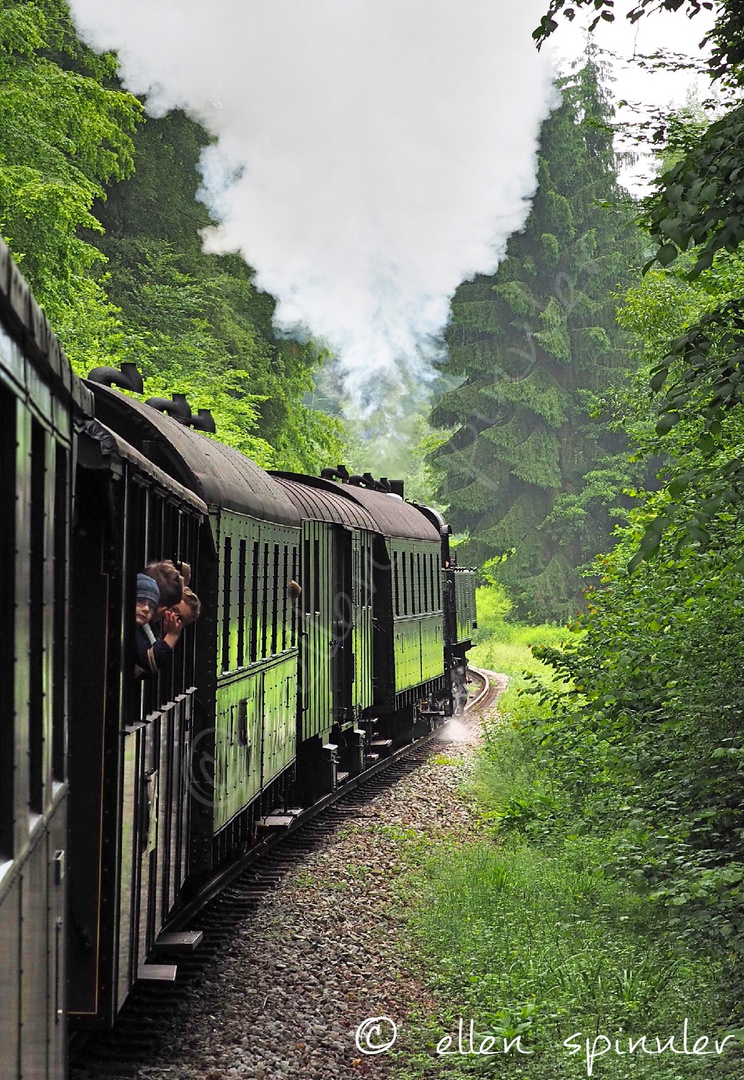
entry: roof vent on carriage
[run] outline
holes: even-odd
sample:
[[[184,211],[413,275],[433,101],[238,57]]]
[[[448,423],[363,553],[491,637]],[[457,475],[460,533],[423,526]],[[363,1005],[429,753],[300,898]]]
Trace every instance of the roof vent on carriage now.
[[[379,492],[404,498],[404,480],[389,480],[386,476],[377,480],[368,472],[350,475],[345,465],[341,464],[334,468],[329,466],[322,469],[320,475],[322,479],[333,481],[337,480],[355,487],[360,487]]]
[[[156,396],[146,399],[146,404],[170,416],[183,425],[212,434],[216,434],[216,425],[210,409],[199,409],[197,413],[193,413],[184,393],[174,393],[171,399]],[[143,378],[134,362],[123,362],[118,370],[114,367],[104,366],[93,369],[88,376],[89,381],[110,387],[115,386],[141,395],[144,391]]]
[[[143,378],[134,362],[123,362],[118,369],[108,366],[102,366],[93,369],[88,376],[89,381],[109,386],[116,386],[141,395],[144,389]]]
[[[145,404],[172,417],[184,426],[189,426],[195,429],[213,434],[216,434],[216,425],[210,409],[199,409],[196,414],[193,413],[184,393],[173,393],[172,398],[168,399],[163,397],[153,397],[146,399]]]
[[[331,481],[338,480],[342,483],[349,483],[349,472],[344,464],[340,464],[336,467],[326,467],[322,469],[320,475],[322,479],[331,480]]]

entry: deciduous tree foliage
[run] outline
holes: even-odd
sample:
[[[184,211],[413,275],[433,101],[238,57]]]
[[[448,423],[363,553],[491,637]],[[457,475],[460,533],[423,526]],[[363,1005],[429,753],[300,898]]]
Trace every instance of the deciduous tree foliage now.
[[[200,231],[212,223],[206,207],[196,198],[201,179],[198,167],[200,153],[210,139],[205,131],[180,112],[159,120],[149,119],[136,135],[135,149],[136,171],[130,179],[111,188],[99,214],[106,231],[100,245],[108,258],[110,298],[119,306],[126,330],[121,347],[149,378],[148,392],[188,391],[193,407],[212,407],[219,426],[218,437],[244,451],[264,466],[312,472],[343,457],[340,422],[306,406],[302,399],[314,389],[312,373],[324,358],[312,341],[305,345],[277,338],[271,326],[275,303],[272,297],[255,288],[252,271],[239,256],[209,256],[202,251]]]
[[[561,103],[544,123],[540,138],[537,192],[524,230],[510,238],[505,258],[493,277],[481,276],[460,286],[453,301],[445,372],[464,382],[444,395],[432,413],[435,424],[458,429],[434,457],[442,476],[440,493],[456,531],[468,531],[467,557],[481,563],[507,556],[498,576],[515,591],[521,613],[539,619],[561,621],[573,615],[580,605],[582,580],[577,569],[608,544],[629,475],[623,436],[592,415],[592,395],[619,381],[630,364],[626,338],[616,325],[613,295],[626,280],[634,258],[639,259],[639,239],[618,185],[609,121],[611,114],[596,60],[590,57],[581,69],[560,82]]]
[[[193,408],[212,407],[217,421],[219,438],[251,455],[262,465],[312,471],[341,456],[341,424],[307,408],[302,399],[313,387],[312,373],[323,357],[318,349],[276,339],[271,324],[274,301],[254,288],[252,271],[237,257],[219,258],[202,254],[199,230],[211,223],[206,207],[197,201],[199,153],[209,140],[206,132],[180,114],[145,124],[142,103],[119,87],[115,57],[95,54],[77,39],[65,0],[9,0],[0,11],[0,228],[61,339],[75,369],[83,375],[96,366],[134,359],[146,377],[146,395],[188,391]]]
[[[24,272],[56,326],[91,314],[96,304],[106,303],[94,273],[105,261],[90,235],[101,232],[101,225],[92,211],[96,199],[104,197],[106,184],[129,175],[133,168],[133,131],[142,111],[140,102],[114,85],[115,66],[110,56],[97,57],[76,40],[64,0],[8,1],[0,9],[0,227]]]
[[[583,830],[615,835],[611,872],[624,875],[667,911],[667,930],[727,959],[735,986],[741,984],[740,973],[744,857],[741,782],[744,742],[741,728],[744,643],[741,576],[732,570],[744,546],[741,524],[731,515],[719,515],[704,548],[694,542],[674,551],[683,534],[671,524],[662,540],[659,557],[629,575],[626,568],[637,547],[645,520],[664,511],[667,493],[651,496],[611,555],[601,559],[602,580],[583,625],[587,633],[579,643],[562,650],[536,650],[541,658],[552,664],[568,688],[545,695],[550,710],[533,730],[537,754],[554,783],[567,786]]]
[[[585,829],[613,837],[613,858],[608,870],[634,880],[644,895],[664,909],[667,929],[721,959],[727,967],[731,1005],[742,996],[741,931],[744,923],[744,824],[742,820],[741,777],[744,747],[741,718],[744,713],[743,521],[729,466],[744,450],[744,411],[739,403],[721,413],[716,438],[706,443],[705,386],[690,384],[690,405],[672,426],[661,425],[647,374],[669,350],[669,340],[680,340],[744,291],[744,263],[739,252],[719,252],[708,269],[691,279],[689,272],[697,259],[694,250],[666,268],[655,267],[628,292],[619,313],[623,324],[643,339],[643,376],[626,396],[625,417],[637,457],[663,460],[659,490],[636,493],[641,501],[611,554],[597,559],[599,583],[582,624],[586,634],[572,646],[539,651],[563,680],[559,690],[549,689],[543,701],[549,708],[529,730],[542,773],[565,785]]]
[[[709,63],[710,75],[734,83],[740,83],[742,78],[741,66],[744,59],[744,12],[739,0],[638,0],[626,14],[626,18],[633,24],[645,15],[653,11],[679,12],[692,19],[703,10],[715,12],[716,20],[713,29],[706,35],[701,29],[701,44],[710,44],[712,48]],[[614,0],[550,0],[547,12],[533,34],[539,48],[558,27],[557,16],[561,15],[570,21],[574,19],[579,8],[593,8],[597,13],[589,29],[594,29],[600,21],[613,22],[616,18]]]

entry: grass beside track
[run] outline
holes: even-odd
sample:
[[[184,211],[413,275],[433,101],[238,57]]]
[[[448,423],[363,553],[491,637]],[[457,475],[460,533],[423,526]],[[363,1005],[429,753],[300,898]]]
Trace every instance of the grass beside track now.
[[[524,682],[521,669],[538,669],[528,644],[556,644],[566,630],[523,627],[480,645],[471,660],[475,665],[515,676],[499,715],[487,725],[485,742],[473,768],[449,763],[462,771],[464,794],[483,823],[479,839],[464,842],[453,834],[431,847],[408,840],[409,877],[401,884],[401,899],[410,910],[412,964],[419,965],[436,1005],[420,1011],[419,1026],[396,1061],[395,1080],[444,1076],[453,1078],[485,1075],[540,1080],[572,1080],[589,1075],[605,1080],[685,1080],[699,1076],[743,1080],[744,1066],[738,1041],[729,1041],[719,1056],[713,1040],[729,1033],[720,994],[722,979],[718,964],[664,927],[664,911],[611,869],[617,837],[584,833],[563,793],[532,772],[528,741],[523,740],[513,718],[529,707],[532,699],[518,693]],[[470,1053],[469,1020],[473,1019],[476,1050],[487,1036],[496,1040],[485,1047],[502,1052],[491,1056]],[[707,1035],[706,1056],[673,1052],[668,1039],[681,1051],[686,1018],[688,1051]],[[464,1042],[459,1046],[458,1025],[463,1019]],[[513,1045],[505,1056],[504,1038]]]

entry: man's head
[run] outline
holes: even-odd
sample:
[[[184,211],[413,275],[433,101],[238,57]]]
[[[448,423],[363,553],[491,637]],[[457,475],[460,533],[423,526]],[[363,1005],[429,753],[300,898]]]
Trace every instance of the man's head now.
[[[183,595],[183,579],[171,560],[164,560],[149,563],[145,569],[146,574],[153,578],[156,582],[160,591],[159,610],[174,607],[180,603]]]
[[[160,602],[160,592],[156,579],[146,574],[140,572],[137,576],[136,603],[136,624],[140,626],[150,623]]]
[[[174,607],[178,613],[183,626],[189,625],[197,620],[201,612],[201,604],[197,595],[188,586],[184,586],[182,598],[179,604]]]

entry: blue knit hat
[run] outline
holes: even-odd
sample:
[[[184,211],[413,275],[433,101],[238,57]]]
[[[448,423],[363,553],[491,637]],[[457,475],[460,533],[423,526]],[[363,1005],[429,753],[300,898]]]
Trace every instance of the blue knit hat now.
[[[160,591],[156,581],[151,577],[143,573],[138,573],[137,578],[137,589],[136,600],[142,599],[150,601],[157,608],[160,601]]]

